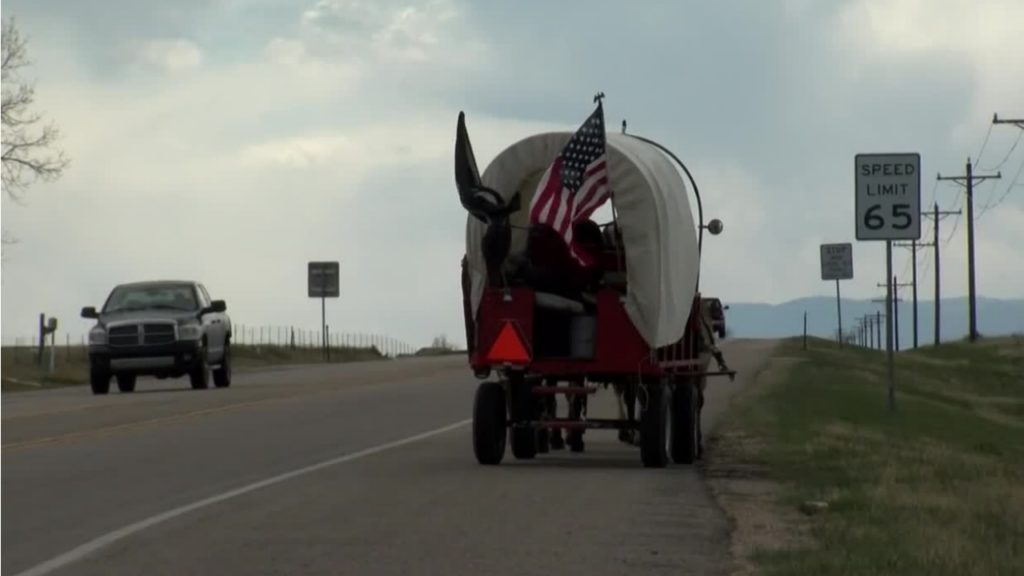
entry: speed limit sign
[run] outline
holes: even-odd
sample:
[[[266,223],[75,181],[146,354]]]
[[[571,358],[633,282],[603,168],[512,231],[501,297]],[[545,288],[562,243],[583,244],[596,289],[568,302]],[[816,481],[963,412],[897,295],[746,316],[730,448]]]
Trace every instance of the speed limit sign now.
[[[920,155],[916,153],[901,154],[858,154],[855,158],[855,183],[856,240],[916,240],[921,238],[920,173]]]

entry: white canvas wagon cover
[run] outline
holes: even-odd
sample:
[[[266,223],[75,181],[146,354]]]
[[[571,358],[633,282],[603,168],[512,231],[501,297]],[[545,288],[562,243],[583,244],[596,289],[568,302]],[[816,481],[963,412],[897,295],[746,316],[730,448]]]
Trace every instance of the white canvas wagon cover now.
[[[637,329],[650,347],[659,347],[674,343],[682,337],[695,295],[700,263],[696,225],[690,207],[687,190],[679,171],[665,153],[650,144],[627,135],[607,134],[608,169],[611,193],[625,247],[628,290],[625,300],[625,309]],[[512,225],[525,228],[528,224],[530,202],[543,174],[573,135],[569,132],[554,132],[530,136],[505,149],[489,165],[482,176],[483,184],[499,193],[507,200],[519,192],[521,209],[511,217]],[[466,233],[466,249],[471,286],[471,306],[475,317],[486,285],[486,269],[481,247],[486,225],[469,215]],[[521,253],[525,247],[525,234],[514,228],[511,254]]]

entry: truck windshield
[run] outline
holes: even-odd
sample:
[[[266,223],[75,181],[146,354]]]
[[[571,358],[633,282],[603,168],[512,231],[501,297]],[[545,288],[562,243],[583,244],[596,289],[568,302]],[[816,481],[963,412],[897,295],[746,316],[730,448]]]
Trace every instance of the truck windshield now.
[[[154,309],[192,311],[197,309],[198,305],[193,288],[185,284],[168,284],[162,285],[128,286],[115,288],[108,299],[103,311],[107,313],[124,311]]]

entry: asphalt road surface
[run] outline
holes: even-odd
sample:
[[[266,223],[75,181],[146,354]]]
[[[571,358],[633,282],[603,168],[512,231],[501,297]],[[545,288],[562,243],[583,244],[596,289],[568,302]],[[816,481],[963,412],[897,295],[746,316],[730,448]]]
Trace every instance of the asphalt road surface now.
[[[476,381],[461,356],[453,357],[282,369],[237,375],[231,389],[192,391],[185,380],[143,380],[136,393],[94,397],[83,387],[3,395],[2,420],[2,570],[4,574],[158,575],[443,574],[447,575],[610,574],[722,574],[728,570],[728,525],[692,466],[642,469],[637,449],[620,444],[612,431],[588,431],[586,454],[554,453],[526,462],[507,457],[500,467],[480,467],[473,458],[469,424]],[[773,341],[727,341],[726,360],[741,373],[734,383],[720,377],[709,382],[704,426],[711,425],[734,391],[748,383],[774,347]]]

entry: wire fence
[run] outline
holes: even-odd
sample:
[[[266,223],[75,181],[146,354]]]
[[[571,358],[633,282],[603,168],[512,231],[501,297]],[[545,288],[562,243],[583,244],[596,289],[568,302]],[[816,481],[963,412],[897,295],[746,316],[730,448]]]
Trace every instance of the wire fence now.
[[[39,359],[39,336],[17,337],[2,347],[0,361],[5,365],[28,365],[49,364],[51,352],[55,366],[88,362],[88,348],[85,334],[73,337],[69,332],[60,337],[52,338],[46,337],[44,357]],[[258,326],[235,324],[232,330],[232,345],[255,349],[257,353],[262,349],[282,351],[293,350],[316,351],[324,348],[325,334],[322,330],[290,326]],[[331,350],[361,350],[374,351],[377,355],[390,358],[414,354],[419,348],[387,335],[368,333],[331,332],[328,328],[326,340]]]
[[[245,346],[276,346],[294,349],[319,349],[324,347],[325,333],[319,329],[298,328],[291,326],[256,326],[237,324],[232,329],[232,343]],[[383,355],[390,357],[414,353],[417,348],[397,339],[381,334],[364,333],[332,332],[328,326],[326,332],[326,340],[330,348],[335,349],[353,348],[358,349],[375,349]]]

